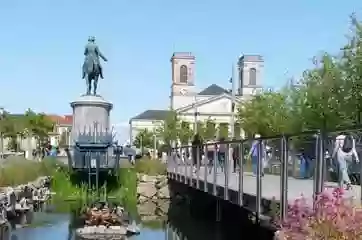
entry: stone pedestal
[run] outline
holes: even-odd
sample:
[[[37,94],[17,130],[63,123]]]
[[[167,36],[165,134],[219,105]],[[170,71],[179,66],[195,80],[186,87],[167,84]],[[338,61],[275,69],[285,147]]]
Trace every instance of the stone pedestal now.
[[[79,133],[100,132],[107,132],[111,131],[110,126],[110,112],[113,108],[113,104],[107,101],[98,95],[83,95],[75,101],[70,104],[73,109],[73,117],[72,132],[71,137],[72,139],[70,144],[72,144],[77,137]]]

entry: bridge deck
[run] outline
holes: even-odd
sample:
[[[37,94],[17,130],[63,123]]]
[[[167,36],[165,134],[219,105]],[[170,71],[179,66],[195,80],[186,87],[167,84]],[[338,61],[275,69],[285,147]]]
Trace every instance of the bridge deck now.
[[[289,176],[288,181],[288,201],[291,202],[302,195],[309,199],[313,197],[313,179],[297,179]],[[280,176],[266,174],[262,179],[262,198],[270,200],[274,199],[279,201],[281,193],[280,190]],[[192,173],[192,178],[196,180],[198,175],[200,181],[204,181],[205,177],[205,167],[200,167],[200,171],[193,172],[191,167],[186,168],[180,165],[179,167],[168,167],[168,172],[178,174],[182,176],[190,177]],[[256,194],[256,177],[249,172],[244,172],[243,179],[243,190],[244,194],[255,196]],[[239,186],[239,174],[228,170],[228,189],[238,192]],[[359,186],[353,185],[352,189],[345,193],[346,197],[352,197],[357,200],[361,199],[361,187]],[[216,185],[220,187],[225,187],[225,174],[218,169],[216,176]],[[207,168],[207,181],[210,185],[214,183],[214,174],[212,170],[210,174]],[[324,187],[337,187],[337,183],[326,182]]]

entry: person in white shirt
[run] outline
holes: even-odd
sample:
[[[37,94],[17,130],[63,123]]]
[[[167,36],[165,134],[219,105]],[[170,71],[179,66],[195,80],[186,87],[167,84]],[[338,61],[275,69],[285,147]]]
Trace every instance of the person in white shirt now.
[[[332,160],[336,155],[339,169],[339,183],[340,187],[343,187],[344,182],[347,186],[347,190],[351,188],[351,182],[348,173],[348,168],[353,159],[354,156],[357,163],[359,162],[359,158],[355,147],[355,141],[353,137],[351,135],[342,133],[336,137],[335,146],[332,155]],[[345,145],[350,145],[349,147]]]

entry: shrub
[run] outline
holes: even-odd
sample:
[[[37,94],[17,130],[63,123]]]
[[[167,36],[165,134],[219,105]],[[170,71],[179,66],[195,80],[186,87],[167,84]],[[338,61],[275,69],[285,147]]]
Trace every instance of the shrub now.
[[[143,173],[149,175],[161,175],[166,174],[166,172],[167,168],[165,163],[163,163],[159,160],[155,159],[151,159],[143,158],[144,159],[136,160],[135,168],[138,173]]]
[[[294,204],[290,206],[287,216],[287,220],[280,223],[280,230],[277,235],[277,240],[322,240],[326,239],[331,240],[353,240],[362,239],[362,209],[353,204],[352,199],[348,199],[344,197],[343,189],[337,188],[332,191],[326,189],[320,195],[316,197],[314,209],[304,197],[295,200]]]
[[[37,161],[27,160],[21,157],[10,157],[0,162],[0,187],[10,186],[14,186],[27,183],[36,179],[41,176],[50,176],[57,167],[59,167],[58,163],[52,159],[45,159],[41,162]]]

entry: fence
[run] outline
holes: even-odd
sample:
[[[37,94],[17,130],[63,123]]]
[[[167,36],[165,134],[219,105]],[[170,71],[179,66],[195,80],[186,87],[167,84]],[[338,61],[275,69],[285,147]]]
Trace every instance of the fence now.
[[[281,218],[286,217],[288,201],[299,197],[302,192],[309,194],[311,198],[322,191],[326,187],[336,187],[339,176],[338,165],[332,157],[336,137],[343,131],[354,137],[358,154],[354,157],[359,159],[362,154],[361,135],[362,125],[347,129],[338,129],[332,132],[306,131],[298,134],[230,141],[207,142],[199,145],[183,146],[176,146],[170,151],[168,161],[168,172],[175,173],[176,179],[192,186],[195,179],[197,188],[206,192],[209,191],[206,182],[212,185],[212,193],[217,196],[217,187],[222,186],[225,192],[224,197],[227,201],[229,188],[238,192],[238,204],[242,205],[244,193],[255,195],[256,199],[256,215],[261,215],[261,202],[263,198],[275,198],[280,201],[280,210]],[[354,184],[360,185],[359,196],[353,195],[362,201],[360,192],[362,192],[361,175],[362,177],[361,164],[347,163],[350,167],[350,176]],[[253,143],[256,147],[256,152],[249,153]],[[203,189],[199,188],[202,184]]]

